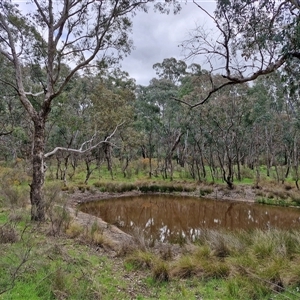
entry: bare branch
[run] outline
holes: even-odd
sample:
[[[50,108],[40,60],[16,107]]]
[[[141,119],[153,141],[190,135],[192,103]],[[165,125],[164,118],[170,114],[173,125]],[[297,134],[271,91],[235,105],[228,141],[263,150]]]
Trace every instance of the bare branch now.
[[[44,95],[45,92],[43,91],[36,93],[29,92],[25,92],[25,95],[29,96],[28,95],[33,97],[37,97],[41,95]]]
[[[289,2],[293,4],[295,7],[295,8],[300,9],[300,1],[298,0],[289,0]]]
[[[99,142],[84,149],[85,146],[92,143],[95,138],[95,134],[90,140],[84,142],[79,149],[75,149],[63,147],[57,147],[53,150],[52,151],[45,154],[44,155],[45,159],[46,158],[53,156],[56,152],[60,151],[73,152],[71,153],[83,154],[92,150],[96,148],[101,144],[106,143],[108,143],[110,139],[114,136],[118,128],[124,124],[124,122],[121,122],[123,123],[117,125],[113,132],[103,140]]]
[[[11,134],[13,131],[13,130],[5,132],[0,132],[0,136],[3,136]]]

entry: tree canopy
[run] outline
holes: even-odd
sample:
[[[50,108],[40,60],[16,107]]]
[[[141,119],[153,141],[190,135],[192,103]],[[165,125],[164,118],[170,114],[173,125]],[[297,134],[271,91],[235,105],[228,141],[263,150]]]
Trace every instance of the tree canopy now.
[[[122,59],[123,55],[129,53],[132,47],[132,42],[129,36],[132,24],[130,16],[138,9],[147,10],[146,4],[152,0],[111,0],[107,1],[87,0],[78,1],[74,0],[44,1],[34,0],[25,4],[26,8],[21,10],[13,1],[5,0],[0,2],[0,58],[10,69],[13,76],[8,76],[2,71],[0,75],[0,82],[14,90],[33,125],[32,142],[33,140],[32,154],[33,176],[30,193],[32,208],[32,219],[42,221],[45,217],[43,196],[46,126],[52,106],[59,103],[58,97],[66,90],[71,80],[77,73],[85,71],[94,65],[101,68],[110,66]],[[156,3],[155,6],[161,13],[168,9],[164,3]],[[178,11],[178,6],[175,1],[168,1],[167,5],[174,2],[174,9]]]
[[[299,34],[300,34],[299,19],[300,2],[296,0],[277,1],[275,0],[267,1],[263,0],[249,1],[218,0],[216,11],[212,14],[206,10],[196,1],[193,3],[213,21],[216,27],[209,29],[201,25],[195,28],[190,34],[190,38],[182,43],[188,57],[196,57],[201,58],[205,57],[205,63],[210,67],[210,73],[221,73],[225,81],[219,83],[211,82],[210,93],[197,101],[197,106],[207,101],[211,94],[228,85],[248,82],[256,79],[260,76],[269,74],[277,70],[282,69],[282,74],[289,83],[291,88],[294,89],[293,83],[298,77],[300,53]]]

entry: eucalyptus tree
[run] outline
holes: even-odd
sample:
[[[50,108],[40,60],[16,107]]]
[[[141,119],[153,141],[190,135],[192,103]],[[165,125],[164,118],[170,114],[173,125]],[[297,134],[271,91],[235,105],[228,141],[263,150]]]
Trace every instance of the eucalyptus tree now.
[[[299,26],[300,4],[298,0],[287,0],[283,1],[271,0],[267,1],[263,0],[247,1],[237,0],[218,0],[216,10],[212,13],[206,10],[197,0],[192,1],[198,9],[213,21],[215,28],[208,29],[202,24],[190,32],[190,37],[181,44],[186,52],[186,56],[201,59],[211,68],[211,75],[221,71],[225,80],[222,82],[215,82],[213,75],[211,78],[211,85],[208,93],[199,99],[194,105],[200,105],[207,101],[211,95],[221,89],[225,86],[252,81],[263,75],[269,74],[284,67],[287,74],[286,78],[291,85],[292,81],[290,77],[295,69],[295,65],[299,67],[300,51]]]
[[[271,172],[271,168],[275,169],[277,180],[283,182],[293,168],[292,165],[298,165],[294,158],[297,151],[297,121],[299,118],[299,103],[297,94],[291,92],[289,87],[281,78],[281,74],[277,72],[267,77],[260,78],[249,91],[249,97],[255,98],[254,105],[252,111],[252,117],[260,128],[260,134],[262,137],[262,142],[264,155],[259,159],[267,165],[267,175],[270,176]]]
[[[29,143],[31,132],[31,128],[26,119],[26,113],[19,101],[16,91],[10,86],[0,81],[0,147],[1,159],[10,160],[18,158],[26,159],[30,148]],[[7,59],[0,55],[0,64],[2,79],[7,83],[13,76],[14,70]]]
[[[185,124],[186,130],[184,138],[184,143],[181,144],[182,146],[178,156],[181,166],[187,166],[189,169],[191,177],[200,181],[206,177],[206,174],[204,153],[207,149],[208,145],[205,141],[205,135],[208,130],[204,121],[207,109],[203,107],[199,109],[190,110],[187,106],[182,106],[181,109],[182,113],[185,117]],[[180,84],[178,88],[178,98],[183,100],[191,105],[196,101],[201,93],[206,90],[207,83],[205,80],[205,76],[199,76],[205,74],[206,71],[202,69],[200,65],[194,63],[186,69],[192,72],[187,71],[185,76],[180,79]]]
[[[155,70],[157,75],[161,78],[167,79],[174,83],[176,83],[187,73],[186,68],[187,70],[187,66],[185,62],[181,60],[177,61],[177,59],[172,57],[173,58],[168,58],[164,59],[162,63],[157,63],[153,65],[153,69]]]
[[[141,136],[140,142],[140,146],[141,152],[143,159],[147,159],[149,164],[149,177],[151,178],[153,174],[153,164],[152,162],[153,158],[157,152],[155,151],[158,144],[158,135],[160,123],[160,115],[159,117],[160,109],[156,104],[151,101],[150,92],[149,86],[137,86],[136,95],[137,93],[137,100],[135,104],[135,118],[136,116],[135,126],[136,130],[140,132]]]
[[[46,152],[58,146],[68,149],[71,148],[77,149],[86,139],[86,137],[91,136],[95,133],[93,128],[88,124],[91,124],[91,120],[88,109],[91,105],[90,97],[96,82],[95,78],[86,74],[74,76],[52,106],[51,112],[50,112],[46,129],[47,134],[46,138],[47,142],[46,147]],[[54,155],[57,164],[56,169],[56,178],[63,180],[66,185],[67,179],[67,174],[70,179],[74,176],[80,156],[78,153],[67,151],[57,151]],[[70,164],[72,168],[70,172]]]
[[[0,99],[0,136],[3,136],[8,135],[12,133],[12,129],[15,121],[14,114],[15,100],[17,95],[16,94],[14,90],[9,86],[0,83],[1,98]],[[13,70],[9,65],[8,61],[4,57],[0,57],[0,65],[2,72],[5,74],[7,81],[13,73]]]
[[[145,125],[143,129],[146,135],[147,145],[144,145],[147,150],[149,156],[150,170],[150,175],[152,171],[151,161],[155,150],[157,161],[157,168],[162,174],[164,178],[170,177],[171,181],[173,178],[173,171],[174,171],[172,159],[173,159],[183,136],[185,132],[185,117],[180,103],[172,100],[178,93],[178,86],[168,79],[163,78],[159,79],[153,78],[150,82],[149,86],[140,88],[141,93],[138,97],[137,102],[139,109],[138,113],[141,119],[142,118]]]
[[[135,93],[135,81],[131,78],[130,78],[128,73],[117,68],[116,68],[109,72],[108,70],[99,77],[90,96],[91,105],[89,108],[89,114],[91,117],[91,124],[97,132],[102,135],[104,140],[118,125],[123,124],[119,127],[118,136],[119,138],[118,147],[120,158],[124,163],[122,167],[124,176],[130,160],[131,153],[129,153],[130,146],[128,145],[134,144],[135,134],[132,128],[133,115],[134,111]],[[107,167],[113,179],[113,170],[112,157],[113,145],[110,141],[102,144],[101,150],[107,163]]]
[[[107,63],[114,62],[130,51],[132,44],[128,35],[131,25],[130,14],[139,9],[146,10],[145,4],[151,0],[144,0],[111,0],[107,1],[85,0],[80,1],[74,0],[44,1],[34,0],[25,4],[22,11],[9,0],[5,0],[0,2],[0,54],[6,58],[14,70],[14,75],[9,82],[2,78],[2,82],[11,86],[17,93],[20,101],[26,110],[34,128],[33,137],[32,158],[33,174],[30,192],[30,196],[32,208],[31,216],[33,220],[41,221],[45,219],[43,192],[44,177],[45,171],[44,167],[45,135],[46,123],[53,104],[71,79],[76,73],[92,64],[97,59]],[[38,64],[39,70],[43,70],[34,89],[27,90],[26,80],[31,80],[24,75],[24,68],[34,69]],[[61,76],[61,66],[64,62],[71,67],[67,75]],[[162,3],[155,3],[159,9],[163,11],[164,7]]]

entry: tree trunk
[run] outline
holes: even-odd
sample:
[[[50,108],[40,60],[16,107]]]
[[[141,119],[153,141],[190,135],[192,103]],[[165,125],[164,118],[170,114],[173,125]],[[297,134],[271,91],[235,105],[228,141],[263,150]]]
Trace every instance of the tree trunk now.
[[[56,175],[56,179],[59,180],[59,172],[61,169],[61,162],[59,157],[57,155],[56,157],[57,162]]]
[[[105,143],[104,146],[104,150],[105,156],[107,163],[107,168],[110,173],[112,181],[113,180],[114,180],[112,168],[112,164],[111,151],[111,145],[109,143]]]
[[[45,207],[43,189],[45,172],[44,167],[44,158],[45,136],[45,123],[42,119],[34,120],[34,134],[33,139],[32,162],[33,169],[32,172],[32,182],[30,185],[30,190],[31,212],[31,220],[36,221],[45,221]]]
[[[87,157],[85,158],[86,170],[86,177],[84,183],[86,186],[87,184],[89,179],[94,169],[91,168],[90,165],[92,161],[93,160],[89,157]]]
[[[152,130],[150,133],[149,140],[149,144],[148,142],[149,146],[149,178],[153,178],[152,177],[153,172],[152,167],[153,169],[152,164],[152,156],[153,154],[151,140],[152,142]]]
[[[129,165],[129,158],[126,154],[126,156],[124,160],[125,163],[124,164],[122,167],[123,177],[126,178],[127,176],[127,169]]]

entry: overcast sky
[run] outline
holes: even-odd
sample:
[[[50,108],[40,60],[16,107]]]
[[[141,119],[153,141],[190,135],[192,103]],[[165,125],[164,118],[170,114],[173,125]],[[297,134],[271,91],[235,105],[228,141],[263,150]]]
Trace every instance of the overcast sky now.
[[[205,25],[208,29],[213,27],[212,20],[207,17],[204,12],[199,9],[191,0],[183,0],[181,4],[182,9],[176,16],[172,13],[168,14],[162,14],[154,11],[150,8],[148,13],[138,12],[133,19],[133,31],[131,37],[134,43],[134,48],[129,56],[122,61],[122,69],[128,72],[130,76],[136,80],[137,84],[148,85],[150,80],[156,76],[155,72],[152,67],[156,63],[161,63],[163,59],[172,57],[183,60],[184,58],[181,47],[178,45],[188,38],[188,33],[198,25]],[[212,13],[216,5],[215,0],[198,0],[197,2],[208,11]],[[28,10],[29,6],[23,6],[28,0],[13,0],[13,2],[18,3],[23,9]],[[201,64],[200,57],[198,61],[193,61]],[[187,61],[188,66],[192,61]]]
[[[197,25],[205,25],[209,27],[213,26],[212,21],[193,3],[189,2],[187,3],[183,2],[181,12],[176,15],[170,13],[169,15],[157,13],[150,10],[147,14],[140,12],[133,18],[133,30],[132,37],[135,48],[128,57],[123,60],[122,65],[122,69],[128,72],[131,77],[136,79],[137,84],[148,85],[150,80],[156,76],[155,72],[152,67],[154,63],[161,63],[164,58],[169,58],[174,57],[178,60],[183,58],[182,48],[177,46],[183,41],[188,38],[188,33]],[[213,12],[215,5],[215,1],[200,1],[199,2],[208,11]],[[187,62],[188,65],[192,62]],[[200,58],[198,62],[201,63]]]

